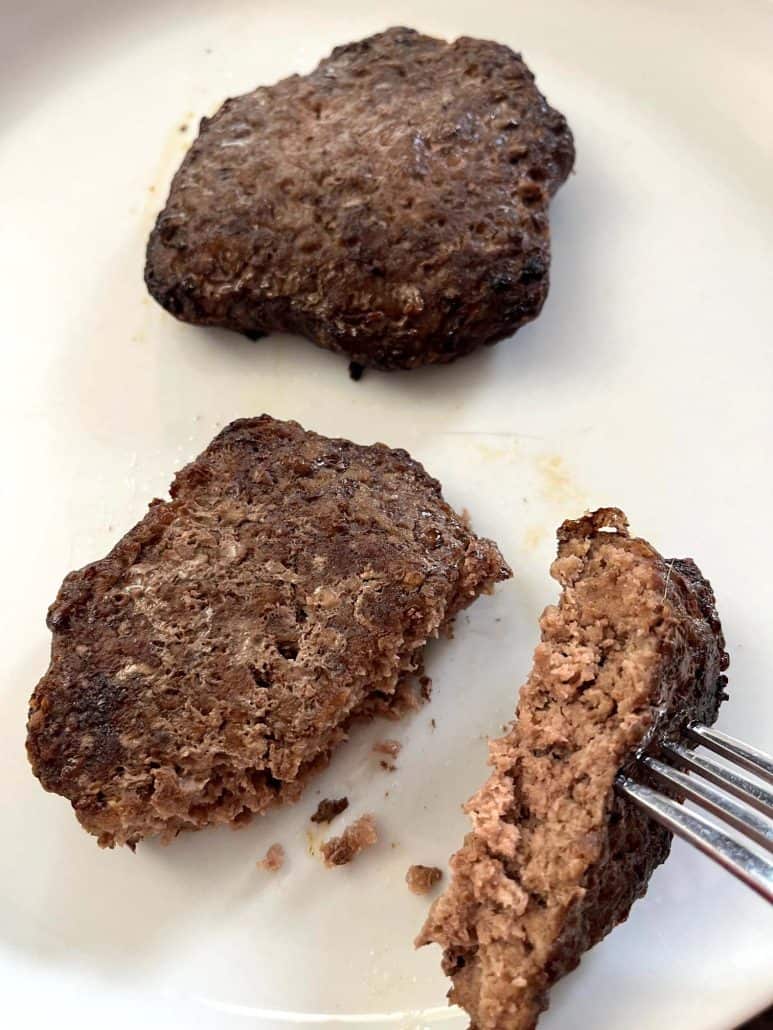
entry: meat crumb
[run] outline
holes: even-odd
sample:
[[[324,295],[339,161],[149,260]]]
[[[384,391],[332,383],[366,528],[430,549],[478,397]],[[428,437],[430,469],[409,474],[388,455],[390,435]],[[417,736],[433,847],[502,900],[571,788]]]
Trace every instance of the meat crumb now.
[[[410,865],[405,878],[409,888],[412,892],[418,895],[425,895],[430,892],[435,885],[439,882],[442,877],[442,871],[437,867],[432,867],[419,864]]]
[[[314,814],[310,817],[312,822],[320,824],[328,824],[339,814],[347,808],[349,803],[348,798],[345,796],[338,799],[324,799],[320,801]]]
[[[421,696],[425,701],[431,699],[432,687],[432,682],[431,678],[425,675],[419,676],[419,682],[421,690]]]
[[[341,836],[332,838],[322,844],[321,850],[326,867],[332,867],[348,864],[363,850],[376,844],[378,839],[374,818],[370,813],[362,816],[344,830]]]
[[[397,766],[384,760],[380,760],[380,767],[386,771],[392,772],[396,771]]]
[[[433,717],[430,721],[430,724],[433,730],[436,728],[436,721]]]
[[[374,744],[372,750],[375,752],[387,755],[392,758],[396,758],[400,751],[402,746],[399,741],[392,739],[385,739]]]
[[[274,843],[268,849],[264,858],[257,862],[257,867],[270,872],[276,872],[283,866],[285,858],[285,852],[283,846],[278,843]]]
[[[354,381],[360,381],[364,372],[364,366],[363,366],[353,361],[349,365],[349,376]]]

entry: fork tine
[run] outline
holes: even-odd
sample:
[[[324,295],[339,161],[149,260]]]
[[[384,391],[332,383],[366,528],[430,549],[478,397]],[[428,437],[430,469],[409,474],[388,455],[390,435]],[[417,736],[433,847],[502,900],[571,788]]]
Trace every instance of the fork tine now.
[[[726,834],[713,823],[701,815],[684,809],[680,804],[649,787],[635,782],[627,776],[619,775],[616,782],[618,790],[633,800],[653,818],[679,837],[683,838],[745,883],[768,901],[773,903],[773,861],[754,852],[743,844]]]
[[[703,780],[673,768],[654,758],[645,756],[640,759],[641,763],[661,781],[676,788],[685,798],[694,802],[773,853],[773,822],[759,815],[746,805],[738,802],[732,797]]]
[[[680,764],[748,804],[769,817],[773,817],[773,793],[744,776],[721,766],[712,759],[697,755],[682,745],[675,742],[670,742],[662,748],[663,754],[675,760]]]
[[[693,723],[687,729],[694,742],[711,749],[721,756],[744,768],[770,783],[773,783],[773,758],[758,749],[746,744],[742,741],[698,723]]]

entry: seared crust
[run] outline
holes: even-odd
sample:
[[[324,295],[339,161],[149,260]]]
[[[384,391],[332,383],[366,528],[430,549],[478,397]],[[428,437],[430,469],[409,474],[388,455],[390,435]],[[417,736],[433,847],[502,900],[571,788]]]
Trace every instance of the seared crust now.
[[[264,416],[231,424],[172,482],[170,502],[153,501],[147,514],[104,559],[67,576],[47,618],[53,634],[51,666],[31,698],[27,747],[33,770],[46,788],[69,797],[81,822],[103,845],[130,844],[155,833],[168,840],[181,830],[217,823],[238,823],[278,801],[296,799],[309,772],[325,762],[353,717],[403,702],[403,681],[418,666],[423,645],[479,594],[510,574],[494,543],[476,538],[441,497],[440,486],[406,452],[330,439]]]
[[[164,308],[185,322],[226,327],[254,337],[275,330],[298,332],[323,347],[348,354],[357,364],[393,369],[446,361],[509,335],[539,314],[548,290],[549,249],[548,200],[570,173],[574,159],[573,139],[563,116],[549,107],[520,56],[498,43],[463,37],[450,44],[402,27],[338,48],[308,76],[294,76],[226,102],[212,119],[203,119],[200,134],[173,180],[170,195],[149,240],[145,277],[150,292]]]
[[[580,962],[581,954],[627,917],[631,904],[644,893],[652,870],[667,857],[672,836],[614,790],[614,779],[644,745],[656,749],[665,737],[677,735],[689,719],[713,723],[724,694],[727,655],[711,588],[692,561],[665,561],[646,541],[629,537],[626,518],[618,509],[602,509],[559,529],[559,554],[551,572],[564,588],[558,605],[544,611],[532,672],[520,695],[516,719],[504,737],[490,743],[492,776],[467,805],[474,828],[452,860],[453,882],[433,906],[417,943],[437,942],[444,947],[443,967],[454,982],[449,997],[466,1009],[476,1030],[532,1030],[546,1002],[549,985]]]

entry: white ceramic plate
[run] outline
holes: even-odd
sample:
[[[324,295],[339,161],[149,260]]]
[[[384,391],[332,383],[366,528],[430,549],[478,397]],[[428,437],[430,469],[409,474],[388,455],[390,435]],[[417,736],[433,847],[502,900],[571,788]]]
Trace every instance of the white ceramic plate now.
[[[773,6],[761,0],[740,3],[488,0],[365,4],[351,0],[262,2],[1,0],[0,7],[0,285],[2,296],[3,667],[0,700],[0,1009],[4,1026],[267,1028],[291,1022],[394,1026],[465,1026],[462,1014],[446,1009],[437,949],[411,950],[428,903],[408,893],[402,877],[411,862],[445,865],[466,829],[459,805],[485,776],[485,738],[509,718],[536,639],[538,612],[556,592],[547,574],[556,524],[589,506],[617,503],[666,555],[694,555],[715,585],[734,663],[722,727],[770,749],[773,744],[773,597],[770,574],[771,318],[773,114]],[[66,571],[102,555],[224,423],[265,410],[329,434],[408,447],[441,480],[452,503],[470,508],[477,529],[498,539],[517,577],[460,620],[456,639],[430,648],[433,703],[405,722],[360,729],[298,806],[257,821],[239,834],[223,830],[182,837],[172,846],[102,853],[77,824],[64,800],[44,793],[30,775],[22,749],[27,698],[48,660],[44,613]],[[552,290],[543,315],[514,339],[445,368],[349,380],[345,360],[279,335],[259,342],[177,324],[146,297],[141,276],[146,235],[199,119],[230,95],[311,67],[334,46],[390,25],[404,23],[449,37],[465,33],[498,39],[522,50],[547,95],[572,123],[578,150],[576,173],[554,202]],[[679,844],[631,916],[558,987],[542,1027],[549,1028],[727,1030],[771,1001],[773,922],[763,903],[701,857]],[[382,843],[349,868],[327,872],[316,857],[307,819],[321,796],[349,794],[352,814],[373,810],[382,828]],[[369,748],[384,734],[403,741],[397,773],[383,772]],[[288,848],[288,865],[273,878],[254,866],[273,840]]]

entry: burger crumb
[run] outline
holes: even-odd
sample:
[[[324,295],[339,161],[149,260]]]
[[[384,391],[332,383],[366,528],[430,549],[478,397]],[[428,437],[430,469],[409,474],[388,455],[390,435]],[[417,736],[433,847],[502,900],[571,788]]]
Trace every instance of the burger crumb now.
[[[275,872],[282,868],[285,858],[285,852],[283,846],[278,843],[274,843],[268,849],[264,858],[256,863],[258,868],[271,872]]]
[[[337,799],[324,799],[320,801],[315,812],[310,818],[312,822],[320,824],[329,824],[335,817],[346,809],[349,804],[347,796]]]
[[[348,864],[363,850],[377,844],[378,836],[373,816],[366,813],[345,829],[341,836],[331,838],[322,844],[321,851],[326,866],[331,867]]]
[[[418,895],[427,895],[432,889],[442,879],[442,872],[440,868],[427,866],[419,864],[410,865],[405,878],[409,888],[412,892]]]
[[[387,755],[392,758],[396,758],[400,751],[402,746],[399,741],[392,739],[385,739],[374,744],[372,750],[375,752]]]

